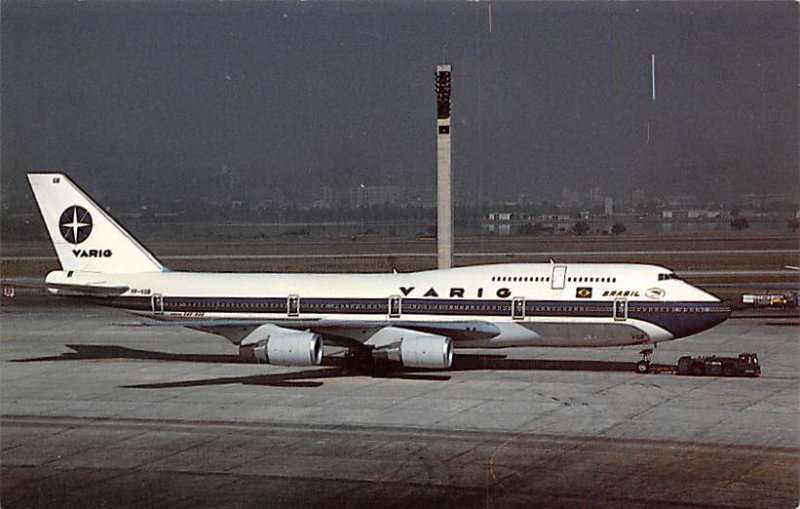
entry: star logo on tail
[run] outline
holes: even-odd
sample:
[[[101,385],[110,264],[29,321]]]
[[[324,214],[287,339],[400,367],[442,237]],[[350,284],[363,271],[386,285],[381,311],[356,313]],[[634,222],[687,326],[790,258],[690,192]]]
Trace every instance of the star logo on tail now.
[[[93,226],[91,214],[84,208],[80,206],[74,205],[66,209],[62,214],[59,221],[60,232],[63,238],[68,242],[72,244],[79,244],[85,241],[89,236]]]

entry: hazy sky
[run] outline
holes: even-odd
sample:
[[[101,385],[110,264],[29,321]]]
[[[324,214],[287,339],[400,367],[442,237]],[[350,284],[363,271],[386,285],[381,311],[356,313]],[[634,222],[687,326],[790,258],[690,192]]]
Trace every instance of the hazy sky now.
[[[491,2],[491,33],[488,3],[169,1],[2,1],[2,193],[5,200],[27,190],[25,171],[66,171],[91,192],[111,199],[131,193],[163,197],[213,194],[223,168],[233,169],[243,189],[257,193],[319,196],[319,185],[405,184],[435,185],[435,112],[434,71],[446,45],[446,60],[454,66],[453,164],[458,198],[512,198],[522,191],[540,200],[559,193],[561,186],[619,188],[621,196],[638,187],[652,194],[689,192],[704,195],[756,192],[798,193],[798,8],[796,2],[714,3]],[[650,53],[657,59],[657,101],[651,102]],[[647,144],[647,121],[651,122],[651,143]]]

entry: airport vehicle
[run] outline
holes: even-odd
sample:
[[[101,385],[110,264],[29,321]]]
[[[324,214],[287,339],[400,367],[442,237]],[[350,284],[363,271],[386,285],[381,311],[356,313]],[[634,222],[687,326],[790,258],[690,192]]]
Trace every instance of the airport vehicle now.
[[[689,374],[697,376],[705,375],[726,376],[751,376],[756,377],[760,376],[761,370],[757,354],[753,353],[742,353],[735,357],[718,357],[714,355],[698,357],[684,356],[679,359],[676,374]]]
[[[782,308],[793,307],[797,307],[798,303],[798,299],[797,292],[787,292],[789,293],[771,294],[746,294],[742,295],[742,303],[749,306],[756,307],[778,307]]]
[[[245,354],[263,362],[284,365],[320,365],[323,357],[323,344],[346,347],[357,359],[387,359],[414,368],[450,368],[454,348],[493,348],[523,346],[560,346],[567,347],[649,345],[695,334],[725,321],[731,308],[714,296],[679,279],[671,270],[660,266],[639,264],[551,263],[499,264],[405,273],[369,274],[279,274],[171,272],[62,173],[27,175],[62,268],[48,274],[44,283],[52,294],[82,298],[90,302],[115,307],[157,320],[150,324],[168,326],[177,325],[224,336]]]

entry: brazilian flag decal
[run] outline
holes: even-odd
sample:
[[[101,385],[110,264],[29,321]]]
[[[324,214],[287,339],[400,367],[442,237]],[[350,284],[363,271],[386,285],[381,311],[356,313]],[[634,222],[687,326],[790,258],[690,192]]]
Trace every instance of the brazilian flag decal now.
[[[580,287],[576,289],[576,298],[591,298],[592,296],[592,288],[590,287]]]

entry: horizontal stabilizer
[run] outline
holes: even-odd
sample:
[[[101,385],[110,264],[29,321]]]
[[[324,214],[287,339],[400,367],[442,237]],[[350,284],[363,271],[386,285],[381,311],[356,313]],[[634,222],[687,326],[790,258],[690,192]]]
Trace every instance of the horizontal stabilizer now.
[[[45,285],[50,293],[61,296],[113,297],[120,296],[128,290],[128,286],[114,280],[114,276],[96,272],[64,271],[53,271],[45,278]]]
[[[71,284],[47,283],[47,288],[52,294],[62,296],[79,296],[102,297],[117,297],[127,291],[129,287],[120,285],[102,284],[103,283],[89,285],[83,284]]]

